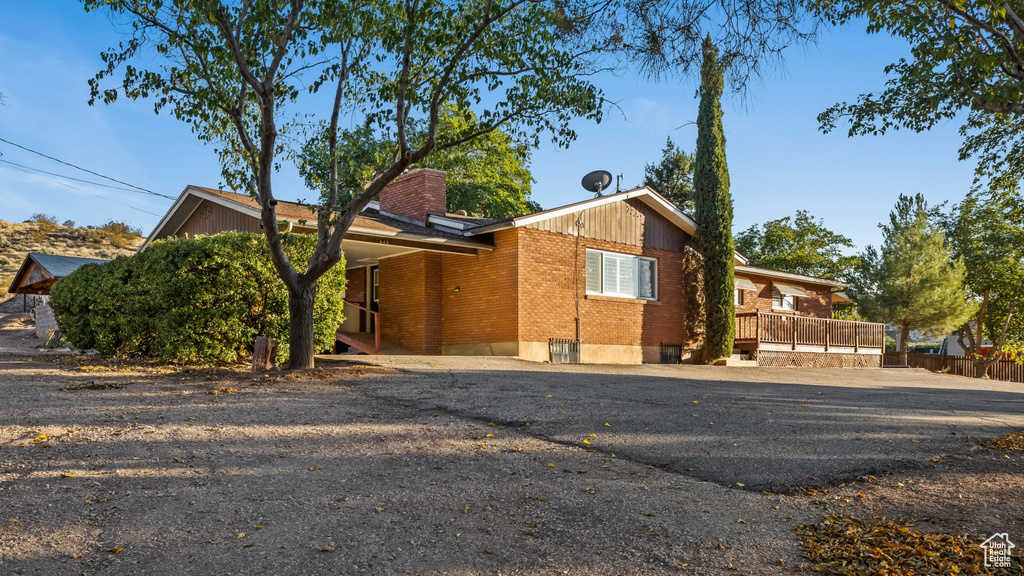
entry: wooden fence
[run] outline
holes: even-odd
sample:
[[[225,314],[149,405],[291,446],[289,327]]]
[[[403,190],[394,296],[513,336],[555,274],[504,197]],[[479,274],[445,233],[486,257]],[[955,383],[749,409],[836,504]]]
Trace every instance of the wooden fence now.
[[[907,362],[909,366],[937,372],[947,372],[951,374],[972,377],[975,373],[974,361],[967,357],[917,353],[908,353]],[[993,379],[1013,382],[1024,383],[1024,365],[1008,360],[1001,360],[989,366],[988,376]],[[897,365],[897,352],[885,352],[883,365]]]

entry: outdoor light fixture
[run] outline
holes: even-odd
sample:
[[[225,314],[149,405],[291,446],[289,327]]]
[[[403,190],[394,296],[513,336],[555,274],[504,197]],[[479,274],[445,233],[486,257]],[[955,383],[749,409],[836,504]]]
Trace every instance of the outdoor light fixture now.
[[[454,289],[454,292],[460,292],[461,290],[462,289],[458,286],[457,285]]]

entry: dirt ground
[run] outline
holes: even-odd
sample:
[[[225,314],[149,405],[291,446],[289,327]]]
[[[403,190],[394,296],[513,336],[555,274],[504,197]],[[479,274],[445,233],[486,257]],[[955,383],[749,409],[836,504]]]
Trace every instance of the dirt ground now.
[[[791,528],[835,510],[866,518],[876,514],[915,520],[924,530],[967,531],[981,539],[998,530],[1024,542],[1021,453],[999,453],[977,447],[928,459],[917,458],[857,479],[813,482],[777,494],[698,476],[598,446],[597,434],[566,441],[538,420],[537,428],[491,416],[483,405],[471,412],[430,399],[403,396],[394,390],[419,385],[430,376],[402,366],[342,364],[303,373],[252,374],[238,369],[201,370],[112,365],[92,357],[39,352],[22,324],[0,320],[0,574],[785,574],[807,570]],[[530,379],[528,369],[507,379]]]

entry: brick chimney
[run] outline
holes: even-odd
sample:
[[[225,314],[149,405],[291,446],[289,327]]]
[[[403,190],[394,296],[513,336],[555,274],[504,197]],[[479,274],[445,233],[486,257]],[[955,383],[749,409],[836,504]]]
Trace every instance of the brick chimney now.
[[[380,211],[426,224],[429,214],[444,215],[446,211],[446,172],[430,169],[414,169],[400,176],[379,193]]]

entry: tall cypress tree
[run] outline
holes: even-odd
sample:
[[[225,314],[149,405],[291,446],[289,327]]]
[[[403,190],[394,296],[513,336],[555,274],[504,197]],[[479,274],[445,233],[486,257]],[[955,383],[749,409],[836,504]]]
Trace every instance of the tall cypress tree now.
[[[697,122],[698,132],[694,166],[694,217],[698,227],[695,238],[696,247],[705,257],[704,285],[706,308],[706,340],[703,360],[708,364],[732,355],[735,336],[734,279],[734,241],[731,233],[733,210],[730,192],[720,100],[723,90],[723,69],[718,57],[718,52],[708,36],[703,43],[703,60],[699,93],[700,99]]]

